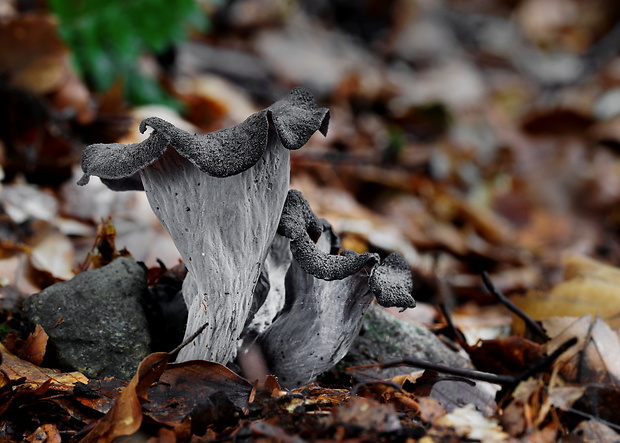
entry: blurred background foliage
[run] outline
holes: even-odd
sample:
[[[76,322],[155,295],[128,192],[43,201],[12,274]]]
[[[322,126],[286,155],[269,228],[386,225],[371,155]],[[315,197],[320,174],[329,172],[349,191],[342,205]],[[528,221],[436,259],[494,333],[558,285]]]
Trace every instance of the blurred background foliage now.
[[[147,54],[162,56],[174,44],[186,40],[191,30],[205,31],[209,25],[209,20],[201,7],[201,3],[194,0],[178,0],[173,2],[162,0],[49,0],[49,7],[59,20],[59,32],[61,37],[71,50],[75,67],[84,80],[97,91],[105,91],[112,87],[115,82],[121,81],[126,99],[133,104],[161,103],[177,108],[181,105],[168,95],[162,88],[153,74],[140,67],[140,59]],[[218,0],[208,0],[212,4]]]

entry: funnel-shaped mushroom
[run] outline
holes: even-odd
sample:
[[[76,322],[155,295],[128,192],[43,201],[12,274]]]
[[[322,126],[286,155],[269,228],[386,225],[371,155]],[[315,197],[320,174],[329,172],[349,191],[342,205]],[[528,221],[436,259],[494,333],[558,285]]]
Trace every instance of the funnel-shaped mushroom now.
[[[188,269],[182,290],[189,314],[185,335],[190,336],[204,324],[209,324],[204,332],[180,352],[178,360],[203,359],[226,363],[234,357],[238,339],[246,322],[252,302],[253,291],[277,229],[289,184],[290,150],[299,149],[317,129],[326,134],[330,111],[316,106],[311,95],[303,89],[297,87],[284,99],[253,115],[237,126],[204,135],[192,135],[158,118],[146,118],[141,125],[142,133],[148,125],[154,130],[147,140],[134,144],[98,144],[87,147],[83,155],[82,166],[85,175],[78,184],[86,184],[90,175],[100,176],[111,189],[145,189],[153,210],[174,241]]]
[[[374,295],[380,305],[387,307],[413,308],[416,303],[411,294],[413,283],[408,265],[400,255],[393,253],[380,262],[377,254],[359,254],[346,249],[338,255],[331,252],[335,243],[335,235],[326,222],[317,218],[300,192],[291,189],[286,200],[278,232],[290,239],[293,258],[285,278],[286,293],[284,306],[275,321],[263,332],[258,334],[258,339],[269,367],[279,378],[283,386],[292,387],[308,382],[321,373],[329,369],[343,358],[359,331],[363,317]],[[311,239],[321,236],[316,244]]]

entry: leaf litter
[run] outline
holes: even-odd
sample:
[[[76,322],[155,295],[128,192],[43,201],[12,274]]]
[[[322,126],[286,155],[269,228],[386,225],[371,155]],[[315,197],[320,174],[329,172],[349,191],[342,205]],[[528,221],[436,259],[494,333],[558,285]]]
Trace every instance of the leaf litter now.
[[[258,15],[250,0],[219,6],[215,30],[180,49],[179,68],[188,78],[167,77],[171,93],[188,104],[187,127],[201,133],[233,125],[295,83],[312,87],[332,113],[332,131],[325,140],[312,139],[307,150],[292,155],[292,187],[302,190],[319,216],[330,220],[343,239],[343,245],[358,252],[401,253],[415,272],[414,295],[428,310],[424,320],[453,351],[468,355],[476,371],[503,377],[529,376],[515,384],[474,381],[473,374],[455,375],[411,366],[394,378],[357,381],[353,372],[337,367],[314,384],[284,390],[273,377],[247,381],[231,369],[208,362],[172,363],[168,352],[153,353],[143,361],[131,381],[110,378],[98,380],[47,366],[45,329],[26,327],[18,309],[22,299],[56,282],[128,254],[147,264],[152,289],[172,292],[184,275],[170,273],[180,263],[175,248],[145,209],[144,196],[111,194],[102,188],[83,196],[74,184],[81,145],[97,141],[132,143],[129,127],[155,112],[124,107],[117,86],[99,96],[90,92],[68,64],[69,54],[55,34],[55,23],[44,9],[31,16],[11,5],[13,17],[0,23],[0,32],[15,42],[0,51],[0,70],[8,86],[2,88],[2,120],[12,125],[0,128],[3,175],[0,221],[0,354],[0,437],[4,440],[50,441],[109,441],[127,436],[144,441],[274,440],[278,441],[341,440],[559,441],[616,441],[620,432],[618,307],[620,252],[618,237],[618,109],[611,98],[620,83],[616,56],[587,66],[581,53],[596,54],[619,18],[608,2],[522,2],[445,2],[450,7],[411,2],[411,6],[375,5],[373,21],[362,8],[343,10],[337,5],[280,9],[275,2],[263,2]],[[543,326],[548,342],[484,288],[481,271],[526,315]],[[258,60],[254,78],[230,64],[241,54]],[[197,61],[196,50],[203,46],[219,51],[220,66]],[[578,342],[534,373],[526,373],[574,336]],[[563,60],[540,57],[549,51],[565,52]],[[583,66],[584,70],[556,69],[560,62]],[[435,307],[441,303],[453,318],[453,326]],[[557,73],[589,72],[589,76],[560,77]],[[591,21],[578,20],[585,12]]]

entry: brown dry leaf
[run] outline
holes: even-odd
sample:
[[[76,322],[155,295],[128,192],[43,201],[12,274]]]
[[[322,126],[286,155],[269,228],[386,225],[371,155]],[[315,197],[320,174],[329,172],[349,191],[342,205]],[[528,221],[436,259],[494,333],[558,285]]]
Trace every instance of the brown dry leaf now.
[[[36,325],[34,332],[30,334],[21,348],[19,353],[19,357],[36,365],[40,366],[45,355],[47,343],[49,338],[47,334],[40,325]]]
[[[569,317],[549,318],[542,323],[551,339],[546,345],[548,354],[552,352],[565,341],[573,337],[578,338],[578,343],[559,357],[554,366],[567,381],[582,384],[586,383],[616,386],[620,378],[620,337],[607,324],[597,316],[593,321],[591,315],[585,315],[579,318]]]
[[[61,435],[58,429],[55,424],[44,424],[35,430],[26,440],[27,441],[33,443],[60,443],[62,440]]]
[[[73,71],[68,71],[64,77],[62,82],[50,97],[50,104],[56,109],[61,112],[70,111],[79,125],[85,125],[93,121],[96,115],[96,108],[91,98],[90,92]]]
[[[3,77],[7,77],[10,85],[16,88],[23,88],[35,93],[43,94],[54,90],[59,84],[68,71],[69,63],[68,52],[58,35],[55,21],[51,16],[33,13],[17,15],[3,21],[0,25],[0,39],[3,43],[0,50],[0,72]]]
[[[613,430],[608,426],[595,420],[586,420],[588,421],[583,421],[569,434],[568,438],[564,440],[567,443],[588,443],[611,442],[616,442],[620,441],[620,435]]]
[[[178,426],[189,413],[201,404],[207,402],[211,396],[219,391],[225,393],[229,400],[239,409],[247,408],[250,395],[253,388],[252,384],[224,366],[213,362],[205,361],[190,361],[181,363],[170,363],[159,379],[159,382],[148,391],[149,403],[144,406],[144,413],[152,419],[169,426]]]
[[[74,248],[73,244],[66,235],[62,234],[59,230],[53,228],[36,244],[31,247],[30,262],[35,269],[48,274],[55,280],[60,280],[64,281],[69,280],[75,275],[74,270]]]
[[[169,356],[167,353],[155,353],[146,357],[139,366],[136,374],[123,390],[112,407],[89,434],[81,441],[85,443],[92,442],[111,441],[116,438],[132,434],[138,431],[142,423],[143,417],[141,403],[141,399],[146,399],[148,390],[152,383],[156,382],[166,368]]]
[[[175,90],[186,103],[187,107],[185,114],[188,120],[206,132],[217,130],[227,126],[240,123],[249,115],[257,111],[256,107],[245,93],[230,82],[219,76],[207,74],[203,74],[193,77],[188,76],[180,79],[175,83]]]
[[[452,312],[452,319],[456,327],[463,333],[468,344],[474,346],[481,340],[489,340],[504,336],[510,328],[512,321],[510,313],[502,306],[497,305],[485,306],[470,302],[457,307]],[[475,287],[480,284],[480,275],[471,275],[472,278],[462,282],[462,276],[455,276],[454,280],[449,281],[453,284],[456,280],[457,287]],[[496,280],[496,273],[490,278],[496,286],[504,291],[504,286],[499,286],[503,283],[501,278]]]
[[[567,255],[563,261],[566,267],[565,272],[565,281],[558,284],[545,294],[537,291],[529,291],[526,295],[512,298],[516,305],[533,318],[537,320],[543,320],[547,318],[564,316],[579,317],[585,314],[598,315],[614,329],[620,328],[620,269],[605,264],[588,258],[575,255]],[[522,320],[516,320],[514,326],[516,332],[522,331],[523,325]]]
[[[574,254],[568,254],[563,257],[562,263],[565,267],[564,274],[564,278],[568,280],[581,277],[582,278],[593,278],[603,280],[620,286],[620,268],[612,266],[582,255]]]
[[[2,354],[2,370],[7,374],[11,381],[26,379],[20,384],[30,389],[37,389],[46,383],[51,382],[50,387],[58,391],[67,392],[72,392],[76,383],[88,383],[88,379],[82,374],[78,372],[64,373],[56,369],[42,368],[24,360],[20,359],[11,353],[0,343],[0,351]]]
[[[497,391],[496,386],[486,382],[478,381],[474,383],[465,381],[463,378],[439,375],[436,371],[426,370],[420,375],[415,373],[404,379],[404,384],[415,379],[415,383],[407,388],[407,392],[414,393],[417,400],[429,396],[438,401],[446,411],[451,412],[466,405],[472,405],[479,411],[486,416],[490,417],[496,414],[497,408],[494,398]],[[395,380],[403,380],[398,378]]]
[[[0,260],[0,281],[5,283],[0,288],[0,294],[2,294],[3,303],[5,307],[10,307],[10,304],[16,302],[19,295],[29,295],[41,291],[42,287],[34,281],[29,273],[29,258],[26,253],[20,253],[4,259]],[[20,294],[14,294],[9,292],[11,288]],[[0,251],[4,248],[0,245]]]
[[[420,397],[418,399],[420,415],[420,420],[425,423],[434,424],[437,419],[441,417],[447,413],[445,409],[438,400],[430,397]]]
[[[550,109],[552,110],[534,111],[524,117],[522,123],[522,129],[531,135],[545,135],[572,134],[578,136],[583,134],[594,124],[594,120],[591,116],[574,109]]]
[[[477,369],[482,371],[496,374],[513,375],[519,374],[544,357],[545,353],[544,346],[521,337],[515,336],[511,337],[489,340],[481,340],[476,346],[470,347],[467,351],[471,358],[472,362]]]
[[[276,422],[273,419],[269,421],[256,421],[251,423],[249,427],[250,427],[253,436],[260,442],[271,442],[294,443],[302,443],[305,441],[301,438],[289,434],[283,429],[276,424],[270,422]],[[205,441],[208,441],[208,433],[205,437]],[[264,437],[264,439],[260,439],[260,437]]]
[[[544,387],[541,380],[532,377],[520,383],[515,389],[512,394],[513,400],[504,408],[501,418],[503,429],[511,435],[519,435],[525,432],[526,430],[531,431],[533,427],[533,417],[537,412],[541,403],[537,401]]]
[[[91,267],[95,269],[100,268],[110,263],[115,259],[121,256],[126,256],[128,255],[127,251],[118,251],[116,245],[116,229],[112,223],[111,216],[106,221],[102,221],[97,227],[97,235],[92,249],[87,258],[87,262],[91,261]]]
[[[501,419],[503,429],[512,436],[516,436],[524,434],[528,435],[538,432],[542,432],[541,425],[545,424],[553,408],[558,408],[562,410],[568,410],[582,395],[586,388],[570,386],[556,386],[553,380],[547,385],[541,379],[533,377],[518,385],[512,394],[513,399],[504,409]],[[557,414],[551,413],[551,420],[556,420]]]
[[[352,396],[347,403],[336,407],[331,418],[333,419],[335,424],[341,424],[350,425],[367,429],[376,430],[380,432],[390,432],[395,431],[401,428],[401,424],[399,420],[395,408],[390,404],[382,404],[372,399],[356,396]]]
[[[390,378],[387,382],[371,383],[364,386],[364,388],[359,390],[357,394],[364,397],[380,400],[383,403],[389,403],[396,407],[398,411],[405,411],[412,414],[420,413],[419,408],[418,397],[406,389],[399,389],[394,384],[402,387],[406,384],[409,386],[414,385],[417,379],[423,376],[424,371],[417,371],[407,374],[400,375]]]
[[[110,378],[105,378],[101,380],[90,380],[87,385],[77,385],[73,393],[73,397],[76,401],[90,409],[97,411],[103,414],[107,413],[111,408],[123,389],[126,387],[127,383],[118,379]]]

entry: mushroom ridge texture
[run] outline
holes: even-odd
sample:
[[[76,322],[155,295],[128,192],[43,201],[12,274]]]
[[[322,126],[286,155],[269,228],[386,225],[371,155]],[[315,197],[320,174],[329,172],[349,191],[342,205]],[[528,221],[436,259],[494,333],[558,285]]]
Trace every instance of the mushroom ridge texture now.
[[[86,147],[82,160],[83,177],[78,183],[85,186],[91,175],[99,176],[112,190],[144,190],[154,212],[175,243],[188,271],[183,284],[183,297],[188,310],[185,338],[206,324],[206,329],[178,354],[177,360],[203,359],[225,364],[233,359],[246,329],[266,348],[276,346],[289,334],[308,335],[297,329],[296,317],[314,313],[285,303],[284,297],[304,301],[304,288],[284,289],[284,278],[289,262],[295,264],[296,280],[313,293],[306,296],[322,307],[321,312],[330,307],[330,294],[351,291],[347,298],[334,302],[334,310],[348,313],[345,317],[320,315],[304,320],[303,324],[321,323],[324,331],[340,318],[342,324],[311,361],[272,363],[272,367],[296,382],[310,379],[318,372],[327,369],[343,356],[359,327],[359,321],[373,295],[382,306],[414,307],[411,274],[407,264],[398,254],[392,254],[382,261],[378,254],[344,250],[338,255],[333,240],[330,247],[315,244],[330,226],[315,215],[301,193],[294,190],[289,191],[290,151],[302,147],[317,130],[326,135],[330,111],[316,106],[312,96],[304,88],[294,88],[287,97],[252,115],[238,125],[205,135],[192,135],[159,118],[151,117],[142,121],[140,129],[143,133],[148,125],[154,130],[144,142],[129,144],[97,144]],[[284,238],[292,254],[277,260],[280,276],[276,291],[269,291],[269,281],[260,291],[259,278],[268,280],[266,258],[276,239],[276,232]],[[325,282],[348,280],[340,285],[312,284],[313,278]],[[276,349],[268,349],[271,356],[277,355]]]
[[[78,184],[85,185],[91,175],[100,176],[111,189],[144,189],[154,212],[175,243],[188,270],[183,286],[183,297],[188,309],[187,337],[204,325],[209,324],[204,332],[179,352],[177,360],[203,359],[226,363],[233,358],[252,303],[253,292],[277,228],[289,185],[290,165],[289,149],[299,149],[317,129],[326,134],[330,111],[316,106],[310,93],[302,88],[295,88],[283,99],[271,106],[250,116],[239,125],[204,135],[192,135],[158,118],[146,118],[140,128],[152,127],[153,131],[145,141],[128,145],[116,144],[97,144],[86,147],[82,160],[83,177]]]

